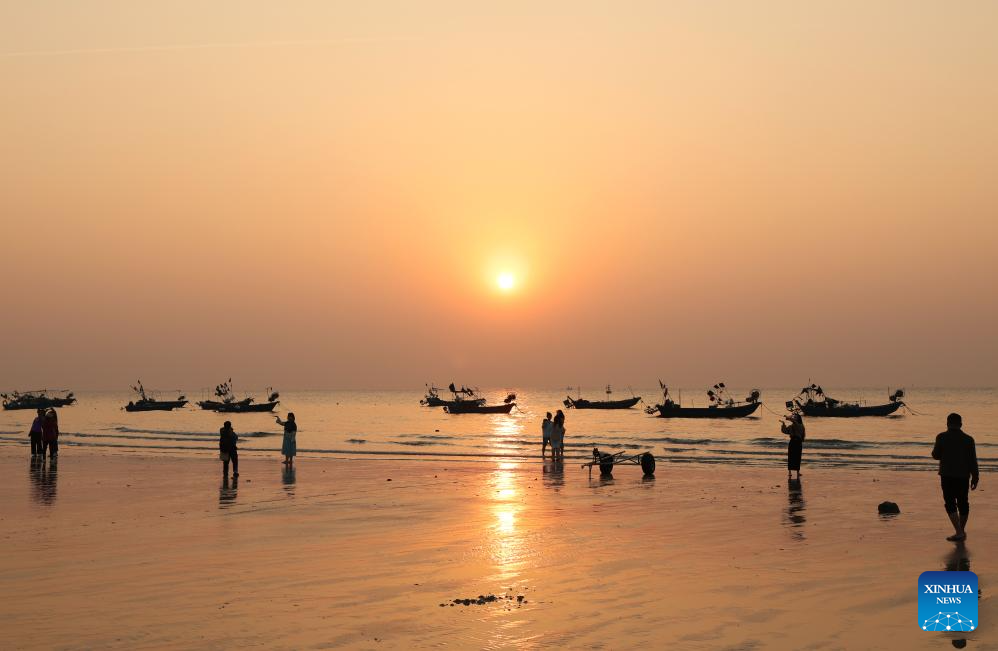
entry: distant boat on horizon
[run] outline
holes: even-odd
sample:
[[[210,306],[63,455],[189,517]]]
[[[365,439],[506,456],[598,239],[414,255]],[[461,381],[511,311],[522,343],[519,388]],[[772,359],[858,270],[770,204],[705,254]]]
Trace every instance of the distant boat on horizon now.
[[[124,408],[127,412],[160,411],[171,411],[175,409],[182,408],[188,404],[188,401],[184,395],[180,395],[176,400],[160,400],[154,397],[149,397],[146,392],[143,385],[139,379],[136,386],[131,387],[134,392],[139,396],[139,400],[129,402]]]
[[[837,400],[825,394],[821,386],[812,384],[803,388],[796,398],[786,403],[787,409],[792,412],[796,412],[808,417],[837,417],[842,418],[872,416],[890,416],[900,409],[907,406],[903,399],[905,394],[903,389],[898,389],[889,394],[889,402],[884,404],[868,406],[857,402],[846,402]]]
[[[710,405],[705,407],[684,407],[670,397],[668,386],[660,381],[660,386],[663,391],[663,403],[647,407],[646,413],[656,415],[663,418],[740,418],[752,415],[760,407],[761,392],[757,389],[753,389],[744,401],[740,402],[728,397],[725,384],[721,381],[706,391]]]
[[[569,394],[563,402],[566,408],[585,409],[628,409],[633,407],[642,399],[640,396],[619,400],[614,400],[610,399],[612,392],[611,386],[607,384],[605,390],[607,398],[605,400],[593,401],[581,398],[581,386],[579,389],[579,397],[573,399]]]
[[[75,404],[76,399],[72,391],[64,390],[55,390],[56,392],[66,394],[62,397],[50,397],[46,389],[21,392],[15,391],[10,394],[0,394],[3,401],[2,405],[4,410],[17,410],[58,408]]]

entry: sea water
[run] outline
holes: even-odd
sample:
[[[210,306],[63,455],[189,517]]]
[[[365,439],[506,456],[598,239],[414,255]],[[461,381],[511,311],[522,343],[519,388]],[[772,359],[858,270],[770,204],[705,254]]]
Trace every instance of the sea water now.
[[[663,419],[646,414],[643,407],[660,401],[659,389],[634,390],[644,401],[628,410],[577,410],[564,408],[565,391],[505,387],[482,391],[491,405],[511,392],[517,394],[517,408],[507,415],[448,414],[441,408],[421,407],[422,390],[364,391],[302,391],[282,393],[277,414],[295,413],[299,425],[297,442],[299,455],[475,462],[501,460],[540,461],[541,423],[545,412],[563,408],[566,415],[566,461],[588,461],[595,446],[604,451],[637,454],[650,450],[660,462],[778,465],[785,463],[786,436],[779,430],[785,402],[797,395],[794,389],[762,389],[762,405],[752,417],[736,419]],[[910,406],[890,417],[806,418],[805,466],[935,470],[930,454],[935,435],[944,429],[947,413],[958,412],[964,417],[964,430],[975,437],[981,470],[998,468],[998,391],[991,389],[940,389],[910,388],[904,401]],[[216,414],[192,406],[171,412],[127,412],[122,409],[131,397],[127,392],[77,392],[78,404],[59,410],[62,453],[70,456],[74,447],[86,447],[112,454],[141,453],[202,456],[217,454],[218,430],[225,420],[232,420],[242,453],[279,455],[282,431],[271,414]],[[28,455],[28,431],[34,411],[0,411],[0,446],[22,446]],[[869,404],[887,403],[887,389],[838,389],[830,393],[840,400],[863,400]],[[682,389],[683,406],[707,406],[705,389]],[[584,397],[600,399],[595,391]],[[630,394],[613,394],[618,400]]]

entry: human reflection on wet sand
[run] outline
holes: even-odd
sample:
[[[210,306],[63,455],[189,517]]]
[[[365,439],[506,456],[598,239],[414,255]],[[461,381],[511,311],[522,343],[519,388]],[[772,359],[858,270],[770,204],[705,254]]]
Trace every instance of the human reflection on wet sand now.
[[[33,498],[37,503],[48,506],[53,505],[57,494],[57,460],[53,459],[47,462],[42,458],[32,458],[31,460],[29,476],[32,484],[32,492]]]
[[[219,504],[220,508],[228,508],[234,504],[237,496],[238,479],[234,478],[230,480],[227,476],[223,477],[219,493]]]
[[[295,493],[296,473],[294,466],[284,466],[282,472],[282,487],[289,497],[293,497]]]
[[[565,484],[564,463],[560,461],[550,460],[545,460],[542,465],[543,469],[543,482],[544,486],[553,488],[556,491],[560,490]]]
[[[944,558],[944,571],[971,571],[970,555],[963,540],[956,543],[953,548]],[[967,647],[967,640],[964,638],[956,638],[951,640],[952,646],[961,649]],[[978,597],[980,600],[980,591]]]
[[[791,536],[796,540],[802,540],[806,537],[803,531],[803,526],[806,522],[805,508],[806,504],[804,499],[802,483],[800,479],[788,479],[788,505],[784,519],[784,523],[790,528]]]
[[[955,544],[953,548],[946,556],[944,560],[944,569],[947,571],[970,571],[970,556],[967,550],[964,542],[960,541]]]

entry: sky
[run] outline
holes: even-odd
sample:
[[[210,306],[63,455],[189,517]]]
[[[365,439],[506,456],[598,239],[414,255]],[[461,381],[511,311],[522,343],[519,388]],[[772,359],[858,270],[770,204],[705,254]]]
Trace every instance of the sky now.
[[[998,252],[998,4],[925,2],[468,2],[50,1],[0,4],[0,221],[0,271],[4,280],[0,388],[126,389],[136,378],[157,387],[207,387],[231,376],[243,388],[421,388],[424,382],[541,387],[672,384],[686,387],[722,380],[733,386],[800,386],[809,379],[832,386],[995,386]],[[502,272],[515,279],[508,291],[496,285]]]

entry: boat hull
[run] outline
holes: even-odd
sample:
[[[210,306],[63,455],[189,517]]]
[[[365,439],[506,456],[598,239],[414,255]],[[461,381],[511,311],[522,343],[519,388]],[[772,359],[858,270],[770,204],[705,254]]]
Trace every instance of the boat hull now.
[[[708,419],[731,418],[739,418],[752,415],[762,404],[757,402],[729,407],[683,407],[676,405],[656,405],[658,412],[658,417],[670,418]]]
[[[463,402],[443,407],[447,413],[454,414],[508,414],[516,404],[511,403],[495,405],[467,404],[471,401],[463,401]]]
[[[621,400],[597,401],[591,401],[583,399],[575,399],[569,398],[563,402],[567,408],[584,409],[628,409],[633,407],[642,399],[639,397],[632,397],[632,398]]]
[[[188,400],[166,401],[161,401],[157,400],[135,403],[130,403],[126,405],[124,409],[129,412],[160,411],[171,411],[175,409],[182,408],[188,404]]]
[[[242,404],[236,403],[224,404],[213,410],[219,413],[251,413],[272,412],[280,401],[273,401],[271,402],[248,404]]]
[[[869,406],[850,405],[828,406],[821,403],[806,404],[800,405],[801,412],[808,417],[829,417],[844,418],[874,416],[888,416],[896,412],[902,407],[903,403],[899,401],[881,405]]]
[[[434,407],[448,407],[460,403],[473,403],[484,406],[485,400],[484,398],[470,399],[458,401],[446,400],[436,397],[427,397],[422,402],[423,406]]]
[[[252,399],[248,398],[243,400],[229,403],[217,401],[206,400],[197,402],[198,407],[204,410],[214,411],[218,411],[225,407],[244,406],[251,404]]]

